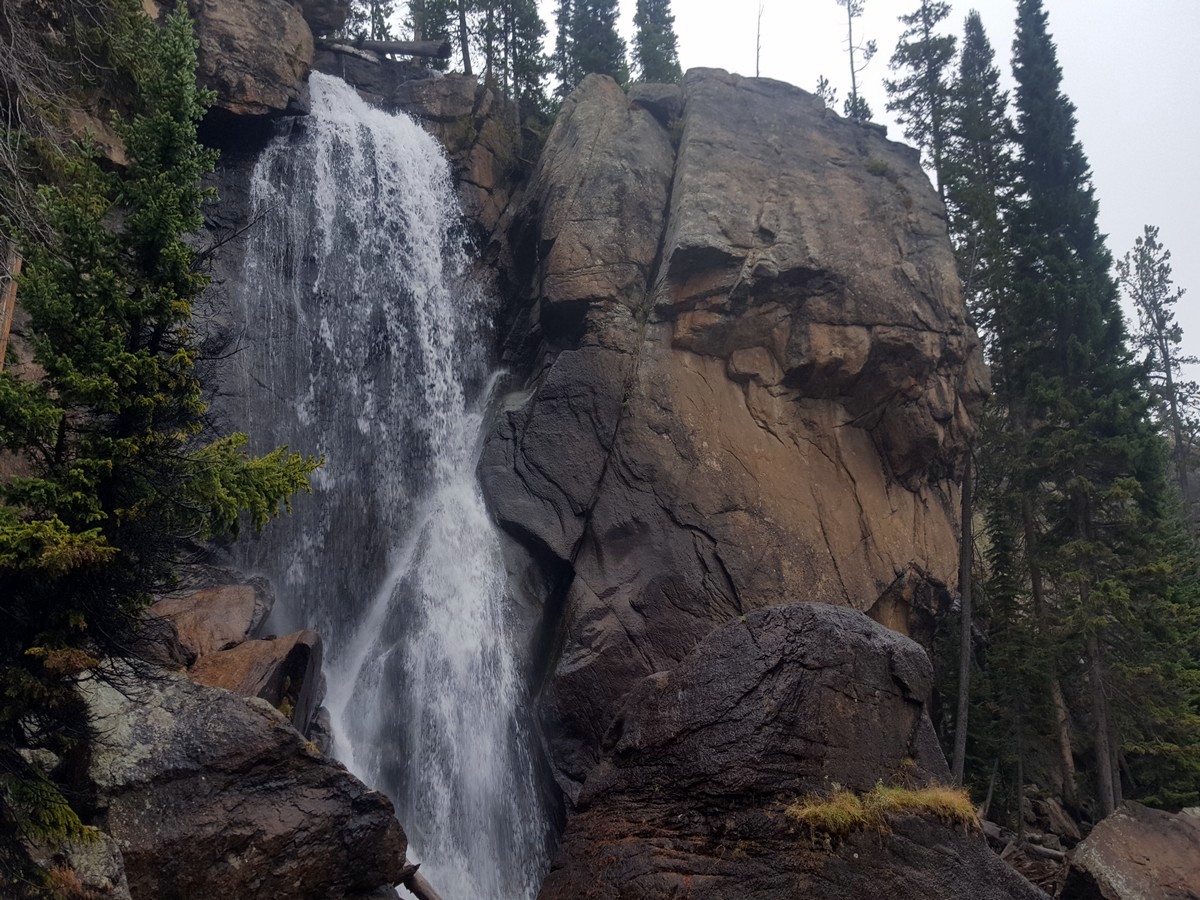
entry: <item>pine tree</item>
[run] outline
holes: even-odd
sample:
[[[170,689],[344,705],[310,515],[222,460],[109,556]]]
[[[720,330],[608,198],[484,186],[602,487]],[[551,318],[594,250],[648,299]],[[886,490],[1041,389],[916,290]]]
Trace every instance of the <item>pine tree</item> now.
[[[558,81],[555,93],[560,100],[567,96],[582,77],[577,70],[576,61],[572,39],[572,25],[574,13],[573,0],[557,0],[555,19],[556,39],[551,68]]]
[[[236,533],[243,521],[261,528],[306,482],[318,462],[280,449],[258,458],[245,454],[245,435],[204,439],[205,405],[195,367],[201,352],[191,319],[193,303],[208,284],[188,234],[202,227],[203,177],[212,170],[216,155],[198,145],[197,127],[211,96],[196,89],[196,42],[185,11],[174,12],[160,28],[131,0],[116,3],[107,29],[112,65],[136,85],[135,116],[115,123],[130,158],[123,173],[109,172],[86,150],[67,154],[59,177],[38,192],[39,229],[17,233],[28,266],[19,282],[21,301],[30,318],[35,361],[45,375],[31,382],[0,371],[0,449],[22,460],[27,473],[0,482],[0,581],[4,586],[5,625],[0,636],[0,794],[9,801],[33,785],[35,796],[54,787],[31,771],[14,748],[45,747],[62,753],[87,737],[89,728],[72,687],[74,677],[96,668],[104,658],[135,655],[151,592],[170,584],[182,549],[192,540]],[[0,827],[9,825],[13,810],[0,801]]]
[[[1039,615],[1039,627],[1058,629],[1060,668],[1086,658],[1096,796],[1105,815],[1120,802],[1119,741],[1110,701],[1115,674],[1114,639],[1128,620],[1129,588],[1120,575],[1146,561],[1137,535],[1151,533],[1159,522],[1162,485],[1161,447],[1149,423],[1144,386],[1129,354],[1108,251],[1097,226],[1097,206],[1087,161],[1075,134],[1074,107],[1061,91],[1061,72],[1040,0],[1020,0],[1014,52],[1018,120],[1020,200],[1013,214],[1014,286],[994,321],[1001,376],[996,389],[1016,437],[1014,490],[1026,510],[1027,554],[1053,588],[1054,608]]]
[[[845,101],[844,111],[847,117],[859,122],[869,122],[873,116],[869,105],[858,89],[858,77],[878,50],[875,40],[858,43],[854,34],[854,20],[862,16],[865,0],[835,0],[847,10],[847,36],[846,40],[851,78],[851,90]],[[857,60],[861,57],[861,65]]]
[[[677,48],[677,40],[674,28],[674,17],[671,12],[669,0],[638,0],[634,21],[636,32],[634,40],[634,57],[641,81],[677,83],[682,77]]]
[[[352,0],[344,31],[347,37],[370,40],[392,40],[391,21],[396,11],[396,0]]]
[[[1014,130],[1008,115],[1008,95],[1000,89],[1000,74],[979,14],[973,10],[966,19],[957,76],[951,87],[946,124],[947,135],[941,171],[951,233],[968,310],[987,342],[991,340],[993,315],[1010,283],[1010,254],[1005,219],[1013,204],[1016,174],[1013,150]]]
[[[934,32],[950,13],[949,3],[935,0],[922,0],[916,12],[899,17],[905,27],[889,65],[892,72],[905,73],[901,79],[884,81],[889,96],[888,111],[897,113],[897,121],[904,127],[904,134],[918,146],[935,173],[940,195],[945,199],[945,177],[943,157],[947,140],[947,122],[951,91],[947,72],[955,53],[956,38],[951,35],[939,35]]]
[[[625,58],[626,48],[616,29],[618,11],[617,0],[572,0],[570,38],[570,51],[572,59],[571,74],[579,79],[569,85],[572,89],[584,76],[594,73],[611,76],[621,84],[628,83],[628,69]]]
[[[1200,387],[1183,377],[1183,366],[1195,364],[1197,359],[1181,352],[1183,332],[1175,316],[1174,307],[1185,294],[1183,289],[1175,287],[1172,280],[1171,253],[1160,244],[1158,227],[1147,225],[1132,250],[1117,262],[1119,281],[1136,309],[1138,319],[1135,346],[1146,354],[1146,363],[1161,402],[1160,418],[1169,431],[1175,463],[1175,473],[1186,514],[1190,516],[1192,503],[1189,481],[1189,413],[1200,396]]]

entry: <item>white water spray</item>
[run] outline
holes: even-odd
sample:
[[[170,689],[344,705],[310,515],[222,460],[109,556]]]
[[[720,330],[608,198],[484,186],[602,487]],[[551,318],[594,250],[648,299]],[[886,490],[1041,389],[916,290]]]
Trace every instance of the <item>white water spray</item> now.
[[[328,695],[337,755],[363,780],[391,795],[427,878],[449,900],[523,900],[534,897],[545,867],[545,830],[523,717],[524,689],[509,634],[503,560],[475,478],[481,415],[467,400],[473,389],[486,403],[486,303],[466,278],[468,259],[459,235],[460,217],[447,162],[436,142],[410,119],[370,108],[344,81],[312,75],[312,113],[275,138],[255,166],[251,199],[259,222],[238,287],[246,336],[238,364],[246,395],[239,419],[265,447],[285,439],[297,448],[327,456],[311,500],[300,503],[294,516],[254,545],[248,565],[271,576],[280,589],[284,627],[316,627],[326,636]]]

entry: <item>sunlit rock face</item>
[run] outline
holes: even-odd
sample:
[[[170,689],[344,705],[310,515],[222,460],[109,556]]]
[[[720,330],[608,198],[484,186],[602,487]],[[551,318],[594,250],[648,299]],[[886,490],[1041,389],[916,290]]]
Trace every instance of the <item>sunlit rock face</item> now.
[[[527,304],[526,359],[536,359],[526,393],[514,398],[489,437],[479,471],[495,517],[567,585],[550,596],[541,708],[555,773],[570,803],[577,799],[622,698],[645,675],[671,669],[711,630],[756,608],[811,599],[868,611],[901,574],[907,580],[899,598],[921,594],[912,583],[954,584],[957,552],[957,474],[987,382],[977,339],[966,321],[941,204],[912,151],[826,110],[813,95],[781,83],[695,69],[684,80],[680,108],[660,91],[625,94],[610,80],[590,76],[566,102],[508,233],[515,280]],[[889,623],[909,618],[890,609]]]

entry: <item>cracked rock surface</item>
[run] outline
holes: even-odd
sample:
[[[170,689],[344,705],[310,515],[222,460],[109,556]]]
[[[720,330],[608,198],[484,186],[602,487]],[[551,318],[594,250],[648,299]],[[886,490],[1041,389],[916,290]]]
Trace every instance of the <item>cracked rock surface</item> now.
[[[703,897],[712,900],[780,900],[797,897],[849,900],[939,900],[953,898],[1034,900],[1045,897],[990,852],[980,832],[911,816],[897,817],[883,830],[872,829],[840,837],[816,834],[790,820],[783,809],[794,800],[840,787],[864,793],[881,780],[918,788],[949,776],[924,705],[933,675],[922,647],[852,610],[819,603],[758,609],[708,635],[672,671],[645,677],[631,690],[603,740],[601,763],[590,773],[539,900]]]
[[[608,78],[589,76],[565,103],[520,206],[509,219],[510,278],[524,312],[508,346],[520,346],[529,366],[523,391],[509,400],[487,440],[479,471],[494,516],[561,584],[546,605],[540,707],[555,776],[570,806],[578,801],[622,702],[643,677],[674,668],[712,630],[755,609],[811,599],[876,613],[917,638],[929,632],[928,610],[896,608],[913,597],[938,596],[957,579],[957,473],[988,383],[977,339],[966,320],[941,204],[912,150],[824,109],[813,95],[778,82],[692,69],[679,96],[627,96]]]

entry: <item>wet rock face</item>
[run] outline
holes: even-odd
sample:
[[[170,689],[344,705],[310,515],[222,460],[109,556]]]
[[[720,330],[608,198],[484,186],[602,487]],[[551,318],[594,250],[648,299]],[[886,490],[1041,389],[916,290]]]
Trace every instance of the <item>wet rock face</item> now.
[[[130,894],[135,900],[210,897],[358,898],[400,882],[407,842],[390,803],[307,743],[271,705],[192,683],[182,675],[166,674],[156,680],[125,679],[117,687],[92,681],[83,686],[97,735],[88,773],[97,801],[96,825],[116,840],[123,857]]]
[[[913,575],[876,610],[878,617],[923,639],[956,576],[958,467],[987,383],[977,340],[966,322],[941,205],[912,151],[826,111],[812,95],[779,83],[696,69],[685,77],[681,105],[669,90],[641,89],[628,98],[606,78],[588,78],[563,107],[509,234],[515,281],[524,292],[527,326],[510,340],[533,365],[526,393],[512,400],[487,441],[479,471],[495,517],[538,556],[571,573],[567,587],[547,611],[550,658],[540,703],[557,776],[570,802],[577,799],[623,696],[645,675],[673,668],[714,627],[755,609],[807,598],[868,611],[905,572]]]
[[[541,900],[635,897],[650,900],[692,896],[770,900],[795,897],[866,898],[1042,898],[992,853],[980,834],[910,816],[893,822],[891,833],[871,831],[836,840],[810,834],[787,819],[783,808],[797,798],[842,787],[866,792],[880,780],[920,787],[948,776],[924,706],[933,673],[921,647],[850,609],[813,604],[760,609],[711,633],[672,671],[643,678],[630,692],[603,740],[602,760],[587,779],[552,870],[540,894]]]
[[[1172,814],[1130,802],[1100,822],[1073,852],[1062,896],[1065,900],[1186,900],[1200,896],[1200,817],[1186,813]]]

